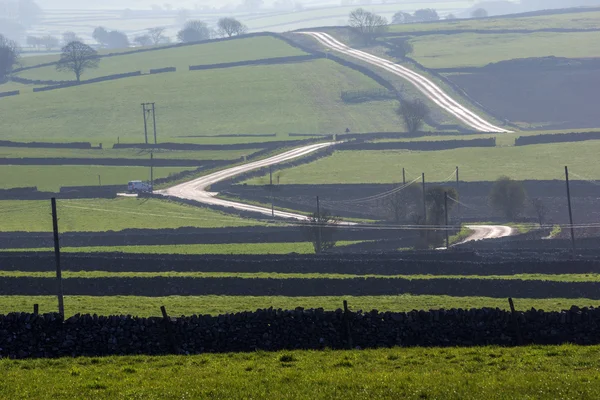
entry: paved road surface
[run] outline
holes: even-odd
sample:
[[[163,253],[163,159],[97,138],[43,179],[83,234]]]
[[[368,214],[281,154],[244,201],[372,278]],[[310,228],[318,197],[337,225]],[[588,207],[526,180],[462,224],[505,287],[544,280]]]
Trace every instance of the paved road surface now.
[[[473,230],[473,234],[466,239],[463,243],[482,240],[487,239],[493,239],[505,237],[512,235],[513,231],[511,227],[506,226],[494,225],[467,225],[466,227]]]
[[[272,209],[216,198],[217,193],[211,193],[206,190],[209,186],[218,182],[249,171],[276,164],[304,156],[326,147],[332,146],[336,142],[328,142],[301,147],[272,157],[227,169],[220,171],[183,183],[177,185],[167,189],[156,191],[159,194],[194,200],[198,201],[205,204],[231,207],[239,210],[250,211],[272,216]],[[274,210],[274,215],[278,217],[302,220],[308,219],[304,215]]]
[[[301,34],[310,35],[323,45],[336,51],[350,56],[384,69],[396,75],[409,81],[431,100],[466,125],[478,131],[485,132],[497,132],[506,133],[510,131],[494,125],[485,120],[452,98],[433,82],[425,77],[407,68],[387,60],[362,51],[357,50],[350,47],[337,40],[328,34],[319,32],[298,32]]]

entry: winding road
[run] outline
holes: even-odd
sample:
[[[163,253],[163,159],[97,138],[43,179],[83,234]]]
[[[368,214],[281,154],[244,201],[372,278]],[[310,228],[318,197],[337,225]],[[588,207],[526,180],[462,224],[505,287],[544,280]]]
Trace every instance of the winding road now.
[[[155,193],[168,196],[172,196],[184,199],[194,200],[209,205],[215,205],[233,208],[239,210],[259,213],[271,216],[273,211],[269,208],[267,208],[216,198],[217,193],[208,192],[206,189],[211,185],[221,181],[246,172],[302,157],[321,149],[334,145],[336,142],[327,142],[302,147],[282,153],[272,157],[219,171],[169,188],[157,191]],[[274,210],[273,214],[277,217],[300,220],[305,220],[308,218],[304,215]]]
[[[513,234],[513,230],[511,227],[498,225],[466,225],[467,228],[473,231],[473,234],[464,241],[460,243],[463,243],[488,239],[495,239],[510,236]]]
[[[328,34],[320,32],[297,32],[300,34],[311,36],[324,46],[334,50],[338,52],[352,57],[381,68],[412,83],[418,89],[428,98],[440,107],[455,117],[460,121],[471,128],[481,132],[490,132],[507,133],[511,131],[498,127],[487,121],[456,101],[433,82],[427,78],[407,68],[380,57],[350,47],[337,40]]]

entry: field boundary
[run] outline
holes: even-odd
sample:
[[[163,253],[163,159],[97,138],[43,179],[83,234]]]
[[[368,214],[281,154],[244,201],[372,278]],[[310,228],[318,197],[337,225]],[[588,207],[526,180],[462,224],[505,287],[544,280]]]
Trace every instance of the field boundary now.
[[[462,148],[475,147],[496,147],[496,137],[491,138],[483,138],[464,140],[451,140],[429,141],[395,142],[378,142],[370,143],[366,142],[354,143],[343,143],[336,146],[338,150],[352,151],[359,150],[385,150],[398,149],[418,151],[435,151]]]

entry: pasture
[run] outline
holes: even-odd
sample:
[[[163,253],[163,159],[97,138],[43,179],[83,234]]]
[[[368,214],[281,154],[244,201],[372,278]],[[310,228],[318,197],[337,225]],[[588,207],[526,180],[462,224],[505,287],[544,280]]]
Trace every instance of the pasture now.
[[[600,147],[600,141],[581,142],[531,145],[523,146],[479,148],[469,148],[435,151],[382,150],[378,151],[336,151],[332,156],[320,159],[312,163],[285,170],[280,179],[282,184],[387,183],[402,181],[402,167],[407,170],[407,180],[418,178],[423,171],[428,182],[443,182],[459,165],[461,173],[461,181],[492,181],[504,175],[520,180],[559,180],[564,179],[564,166],[568,165],[572,172],[586,179],[600,179],[598,172],[591,160],[595,159]],[[264,185],[264,178],[260,177],[248,180],[247,184]]]
[[[447,35],[431,35],[414,37],[410,40],[415,50],[409,55],[425,66],[432,69],[445,68],[480,67],[488,64],[510,59],[551,56],[573,58],[600,57],[600,32],[595,32],[558,33],[554,32],[516,33],[480,34],[470,33]]]
[[[97,186],[101,181],[101,185],[123,185],[124,188],[130,180],[150,180],[150,168],[144,167],[126,167],[83,165],[72,166],[66,165],[16,165],[0,165],[0,189],[5,189],[21,187],[37,187],[39,191],[47,191],[58,192],[61,186]],[[193,168],[161,167],[154,169],[154,179],[165,178],[172,174]]]
[[[59,228],[61,233],[87,231],[92,232],[119,231],[125,229],[156,229],[190,227],[212,228],[217,227],[250,226],[263,225],[253,220],[241,218],[204,208],[189,206],[157,199],[117,198],[109,199],[58,200],[57,205],[60,221]],[[0,213],[4,215],[0,230],[4,232],[20,231],[33,232],[52,232],[50,201],[31,201],[25,200],[13,201],[5,200],[0,202]]]
[[[278,39],[271,37],[252,37],[220,42],[207,43],[171,48],[162,48],[158,47],[149,51],[101,58],[99,68],[90,71],[83,76],[83,80],[104,76],[141,70],[147,73],[151,69],[157,69],[167,67],[176,67],[179,73],[188,73],[188,66],[236,62],[242,61],[301,55],[306,53]],[[18,73],[19,77],[36,80],[50,80],[65,81],[74,80],[74,74],[67,72],[57,71],[54,66],[29,69]],[[45,56],[41,59],[33,57],[25,59],[28,65],[58,60],[58,56]],[[110,52],[106,50],[99,54]]]
[[[278,396],[288,399],[365,399],[401,398],[410,399],[443,398],[470,398],[511,399],[516,397],[545,399],[564,398],[592,399],[600,396],[600,387],[596,371],[598,347],[566,346],[534,346],[523,348],[484,347],[480,348],[387,349],[356,351],[325,351],[261,352],[242,354],[217,354],[194,356],[147,357],[143,356],[20,361],[0,359],[0,368],[4,375],[0,390],[0,397],[11,398],[52,399],[78,397],[92,397],[98,399],[112,399],[117,397],[153,399],[206,398],[260,398]]]
[[[341,90],[376,89],[381,85],[362,74],[326,59],[296,64],[243,67],[138,77],[66,88],[47,92],[33,93],[1,99],[0,112],[7,117],[3,119],[3,139],[33,141],[90,141],[94,143],[115,143],[120,138],[121,143],[143,142],[143,125],[139,105],[141,101],[152,101],[156,103],[158,141],[190,141],[185,136],[196,135],[201,136],[238,133],[275,134],[286,139],[289,132],[310,133],[326,133],[344,132],[347,127],[356,132],[398,130],[399,121],[394,111],[396,102],[380,102],[364,104],[345,104],[340,99]]]

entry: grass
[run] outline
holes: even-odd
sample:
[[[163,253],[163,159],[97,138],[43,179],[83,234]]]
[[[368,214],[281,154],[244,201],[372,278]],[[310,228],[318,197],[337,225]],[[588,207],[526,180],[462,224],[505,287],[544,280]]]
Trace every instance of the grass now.
[[[19,187],[36,187],[41,191],[58,192],[61,186],[94,186],[99,184],[98,176],[100,176],[102,185],[127,185],[128,181],[135,180],[150,180],[150,167],[127,167],[86,165],[74,166],[68,166],[8,165],[0,165],[0,189],[5,189]],[[194,169],[190,167],[155,167],[154,172],[154,179],[165,178],[172,174],[187,170]]]
[[[313,244],[308,242],[274,243],[240,243],[218,244],[197,244],[175,245],[120,246],[76,247],[67,247],[61,248],[61,252],[73,252],[77,253],[84,252],[117,252],[139,254],[254,254],[258,255],[271,254],[286,254],[291,253],[306,254],[310,254],[314,253]],[[337,242],[338,247],[354,244],[359,242]],[[27,249],[27,251],[51,251],[50,247],[40,249]],[[257,225],[260,223],[241,219],[249,225]],[[94,224],[93,229],[100,229]],[[24,251],[21,249],[16,249],[16,251]]]
[[[199,65],[223,63],[279,57],[302,55],[306,53],[278,39],[271,37],[254,37],[222,42],[200,44],[175,48],[159,49],[153,51],[115,56],[101,59],[98,69],[91,70],[83,75],[83,80],[104,76],[140,70],[144,73],[148,73],[150,69],[169,67],[176,67],[178,73],[188,73],[188,67],[192,65]],[[54,66],[26,70],[16,74],[20,77],[35,80],[74,80],[74,73],[57,71]],[[53,62],[57,57],[52,58]]]
[[[457,30],[466,29],[489,30],[512,29],[525,29],[532,30],[548,28],[579,29],[593,29],[597,28],[598,18],[600,18],[600,12],[580,12],[541,16],[530,17],[508,18],[468,19],[463,20],[441,21],[434,23],[408,24],[394,25],[390,26],[390,32],[400,32],[429,31],[434,32],[440,30]]]
[[[394,150],[374,151],[337,151],[332,156],[320,159],[312,163],[285,170],[281,177],[280,184],[330,184],[387,183],[398,182],[402,175],[397,173],[404,167],[408,171],[406,180],[412,180],[424,172],[427,182],[438,182],[445,179],[459,165],[461,173],[461,181],[487,181],[494,180],[503,175],[519,180],[531,179],[536,180],[564,180],[564,165],[568,165],[574,173],[587,179],[599,179],[600,175],[591,160],[595,159],[600,147],[600,141],[588,141],[584,142],[545,144],[513,147],[469,148],[427,152],[418,152]],[[260,185],[264,178],[259,176],[246,182],[249,184]]]
[[[474,34],[470,33],[451,35],[432,35],[416,37],[411,40],[415,49],[410,56],[429,68],[442,68],[477,67],[500,61],[519,58],[552,56],[573,58],[594,57],[600,55],[600,32],[570,33],[561,33],[541,32],[526,34]]]
[[[167,201],[155,199],[118,198],[108,199],[58,200],[57,205],[59,217],[59,232],[91,231],[92,232],[117,231],[125,229],[152,229],[190,227],[201,227],[205,228],[262,225],[259,222],[229,215],[208,209],[184,205]],[[0,231],[10,232],[15,231],[52,232],[50,201],[6,201],[0,201],[0,213],[3,217],[0,226]]]
[[[277,133],[280,139],[289,139],[287,132],[311,133],[344,132],[347,127],[356,132],[397,130],[399,122],[393,101],[358,105],[346,105],[339,99],[340,91],[379,88],[379,84],[362,74],[327,59],[296,64],[244,67],[139,77],[12,97],[0,100],[0,112],[3,116],[3,139],[26,141],[90,141],[96,143],[115,143],[119,136],[121,143],[143,141],[143,132],[139,104],[141,99],[157,102],[157,122],[159,142],[182,141],[181,136],[241,133]]]
[[[597,370],[598,346],[533,346],[513,348],[488,347],[472,348],[401,348],[355,351],[288,351],[272,353],[209,354],[193,356],[138,356],[41,360],[0,360],[3,379],[0,385],[0,398],[41,399],[89,398],[100,399],[128,398],[132,399],[269,398],[302,399],[451,399],[474,398],[499,399],[529,398],[544,399],[593,399],[600,396],[600,385]]]
[[[439,279],[467,279],[490,280],[511,280],[565,282],[600,282],[600,274],[591,273],[587,274],[525,274],[503,275],[422,275],[418,274],[410,275],[377,275],[371,274],[361,275],[334,273],[280,273],[262,272],[250,273],[228,272],[176,272],[172,271],[152,272],[118,272],[96,271],[64,271],[62,276],[66,279],[125,278],[154,278],[158,277],[175,278],[192,278],[196,279],[211,278],[272,279],[364,279],[368,278],[381,279],[399,279],[416,280]],[[49,266],[48,271],[42,272],[14,271],[0,271],[0,277],[16,277],[51,278],[55,276],[55,272],[51,272],[53,267]],[[277,248],[283,244],[271,243],[272,248]],[[339,245],[344,246],[346,242]],[[246,247],[246,244],[239,247]]]
[[[146,160],[150,158],[150,151],[139,149],[118,149],[106,148],[98,150],[63,149],[47,148],[0,147],[0,158],[80,158],[84,159],[111,158],[142,159]],[[154,159],[180,159],[203,160],[234,160],[242,158],[245,155],[249,155],[260,150],[260,145],[257,145],[257,149],[233,150],[213,150],[191,151],[161,150],[161,149],[153,150]]]
[[[64,296],[66,316],[85,313],[103,315],[131,315],[143,317],[161,316],[160,306],[164,305],[171,316],[205,314],[216,315],[270,308],[292,310],[298,307],[331,310],[342,308],[343,300],[347,300],[351,311],[370,311],[374,309],[381,311],[407,312],[413,310],[447,309],[458,308],[466,309],[487,307],[508,310],[510,305],[506,299],[483,297],[460,297],[428,295],[416,295],[405,294],[396,296],[320,296],[312,297],[256,296],[179,296],[157,297],[123,296]],[[12,312],[32,312],[34,304],[39,304],[40,313],[56,312],[57,308],[56,296],[0,296],[0,314]],[[569,309],[573,304],[581,307],[600,306],[600,300],[582,298],[576,299],[559,298],[543,299],[526,299],[514,298],[514,303],[517,310],[542,309],[546,311],[558,311]]]

